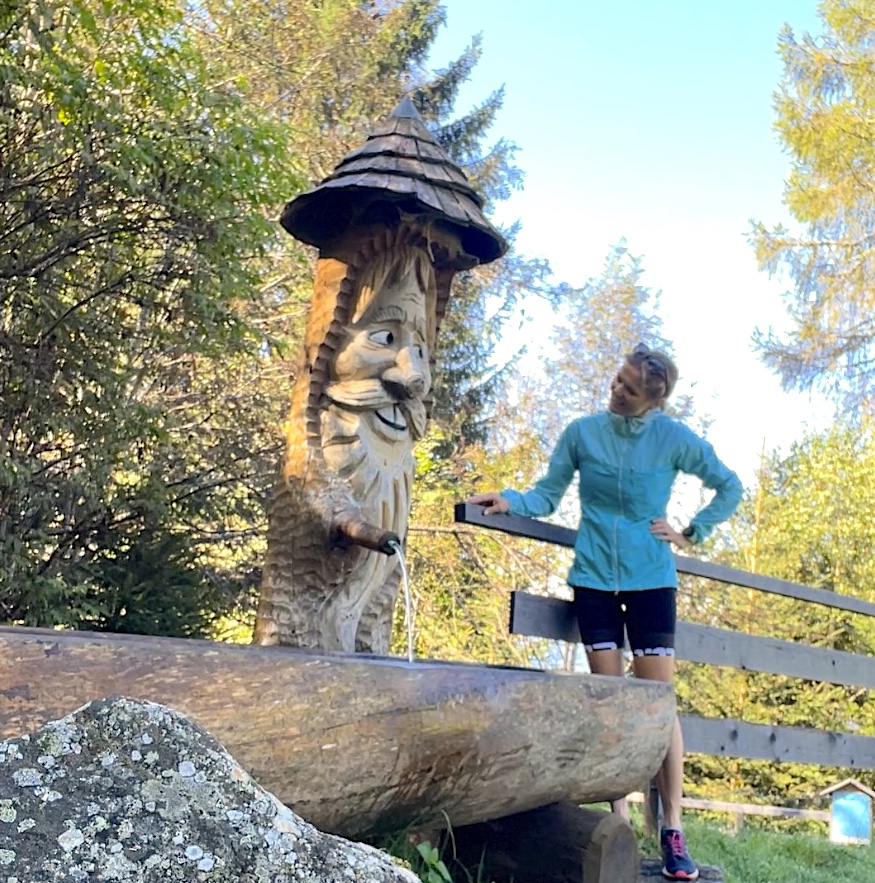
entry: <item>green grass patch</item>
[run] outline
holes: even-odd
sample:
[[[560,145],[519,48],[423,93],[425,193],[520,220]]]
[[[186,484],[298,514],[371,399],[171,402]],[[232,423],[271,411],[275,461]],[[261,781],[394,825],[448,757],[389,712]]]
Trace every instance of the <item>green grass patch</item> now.
[[[725,883],[835,883],[839,879],[861,883],[875,880],[875,849],[871,846],[850,846],[831,843],[826,837],[780,832],[747,826],[737,834],[718,824],[699,820],[688,812],[683,821],[690,853],[699,864],[717,866],[723,873]],[[652,838],[640,838],[640,849],[643,857],[659,857],[658,843]]]
[[[700,864],[715,866],[722,871],[724,883],[834,883],[838,880],[854,883],[875,883],[875,846],[849,846],[830,843],[824,826],[821,834],[791,832],[770,828],[763,820],[751,818],[739,834],[712,817],[705,819],[690,811],[684,815],[684,827],[691,856]],[[464,868],[452,860],[451,843],[440,853],[429,844],[416,843],[404,835],[383,846],[427,883],[490,883],[480,867]],[[642,858],[660,858],[657,839],[644,837],[641,807],[633,805],[630,809],[632,823],[637,835]],[[607,809],[607,804],[589,807],[595,809]]]

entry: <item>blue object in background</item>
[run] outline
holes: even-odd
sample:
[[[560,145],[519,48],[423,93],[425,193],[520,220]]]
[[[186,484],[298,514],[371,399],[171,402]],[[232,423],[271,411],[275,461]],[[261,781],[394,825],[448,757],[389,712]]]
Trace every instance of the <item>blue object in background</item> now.
[[[866,793],[849,791],[835,795],[832,802],[831,838],[832,842],[859,843],[869,844],[871,837],[871,829],[872,823],[871,810],[872,800]]]
[[[868,845],[871,841],[873,800],[875,792],[854,779],[847,779],[824,790],[820,794],[831,796],[830,841],[837,843]]]

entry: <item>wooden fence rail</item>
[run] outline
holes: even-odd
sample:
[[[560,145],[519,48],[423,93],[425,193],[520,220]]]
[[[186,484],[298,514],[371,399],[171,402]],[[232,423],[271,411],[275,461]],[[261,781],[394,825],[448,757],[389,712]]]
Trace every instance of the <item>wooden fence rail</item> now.
[[[697,810],[729,813],[736,817],[748,815],[757,815],[765,817],[802,819],[810,821],[829,822],[832,814],[829,810],[815,810],[792,807],[719,801],[715,800],[688,798],[684,797],[681,801],[682,807]],[[650,798],[641,792],[634,792],[626,796],[630,802],[644,804]]]
[[[875,687],[875,658],[681,621],[677,622],[676,651],[678,658],[698,663],[790,676],[807,680],[868,689]],[[680,715],[686,751],[711,755],[832,766],[856,769],[875,769],[875,737],[800,727],[772,726],[741,721]],[[676,556],[678,572],[875,618],[875,603],[684,556]],[[521,592],[511,593],[510,631],[515,634],[574,642],[581,641],[571,601]],[[484,515],[482,507],[464,503],[456,505],[455,521],[566,547],[573,547],[576,531],[535,519],[505,515]]]

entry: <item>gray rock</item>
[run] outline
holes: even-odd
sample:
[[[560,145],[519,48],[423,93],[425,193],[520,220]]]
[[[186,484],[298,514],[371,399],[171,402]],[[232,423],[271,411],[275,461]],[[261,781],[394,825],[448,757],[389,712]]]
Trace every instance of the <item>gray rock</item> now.
[[[208,732],[171,709],[152,703],[120,698],[95,701],[30,735],[0,743],[0,883],[70,883],[74,881],[206,881],[220,883],[416,883],[420,879],[379,850],[317,831],[257,784]]]

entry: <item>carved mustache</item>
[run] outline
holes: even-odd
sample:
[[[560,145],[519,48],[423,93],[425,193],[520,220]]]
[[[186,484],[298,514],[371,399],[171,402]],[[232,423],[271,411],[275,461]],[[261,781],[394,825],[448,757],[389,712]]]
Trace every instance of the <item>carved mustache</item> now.
[[[325,390],[325,395],[335,403],[357,410],[374,410],[397,407],[407,416],[414,437],[419,438],[424,434],[426,425],[426,415],[424,403],[418,398],[404,398],[399,401],[397,397],[391,395],[382,382],[377,379],[364,379],[330,383]]]

